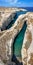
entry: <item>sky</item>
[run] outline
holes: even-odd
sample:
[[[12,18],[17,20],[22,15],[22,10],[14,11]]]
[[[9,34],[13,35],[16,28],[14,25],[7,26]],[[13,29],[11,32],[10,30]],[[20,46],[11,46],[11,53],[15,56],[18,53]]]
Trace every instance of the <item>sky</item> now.
[[[0,0],[0,6],[9,7],[33,7],[33,0]]]

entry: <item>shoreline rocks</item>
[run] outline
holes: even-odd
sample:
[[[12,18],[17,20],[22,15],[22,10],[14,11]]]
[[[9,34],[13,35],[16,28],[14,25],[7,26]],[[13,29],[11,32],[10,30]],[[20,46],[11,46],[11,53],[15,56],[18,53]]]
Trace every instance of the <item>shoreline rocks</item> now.
[[[26,11],[28,10],[21,8],[17,8],[16,6],[16,8],[4,7],[0,7],[0,12],[7,12],[18,11]]]

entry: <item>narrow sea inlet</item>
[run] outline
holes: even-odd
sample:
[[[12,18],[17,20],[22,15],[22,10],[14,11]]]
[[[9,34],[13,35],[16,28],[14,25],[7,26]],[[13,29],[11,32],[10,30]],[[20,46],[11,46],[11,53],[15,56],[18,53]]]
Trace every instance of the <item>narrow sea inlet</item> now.
[[[26,22],[25,22],[22,29],[19,33],[15,39],[14,44],[14,55],[18,56],[16,57],[21,57],[21,50],[23,42],[24,36],[26,30],[27,24],[26,26]]]
[[[25,22],[22,29],[19,33],[15,39],[13,45],[14,43],[13,48],[13,52],[14,50],[13,54],[17,57],[21,57],[21,50],[23,42],[24,36],[26,30],[27,24],[26,26],[26,22]],[[8,26],[7,27],[8,30],[11,26],[12,28],[12,26],[15,22],[19,15],[24,14],[26,14],[27,11],[18,11],[17,13],[17,17],[16,15],[14,22],[13,20],[12,23],[8,24],[10,25]]]

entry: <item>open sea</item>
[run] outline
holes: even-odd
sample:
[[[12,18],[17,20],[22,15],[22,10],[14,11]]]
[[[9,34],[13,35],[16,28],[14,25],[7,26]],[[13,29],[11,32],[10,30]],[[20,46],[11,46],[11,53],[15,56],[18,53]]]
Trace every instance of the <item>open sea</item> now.
[[[21,7],[27,10],[29,12],[33,12],[33,7]]]

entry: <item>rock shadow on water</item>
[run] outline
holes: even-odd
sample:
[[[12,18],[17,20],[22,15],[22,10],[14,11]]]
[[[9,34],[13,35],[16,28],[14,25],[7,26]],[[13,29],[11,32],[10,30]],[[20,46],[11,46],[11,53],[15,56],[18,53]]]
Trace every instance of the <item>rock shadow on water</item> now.
[[[10,20],[12,21],[7,25],[9,26],[6,26],[5,30],[6,30],[12,27],[15,22],[17,19],[19,15],[24,14],[28,11],[16,11],[16,13],[13,19],[14,20]],[[2,31],[3,31],[2,27],[1,30]],[[2,24],[5,25],[5,24],[6,23]],[[7,18],[7,20],[8,20],[8,19]]]
[[[12,58],[12,61],[16,63],[16,65],[23,65],[23,63],[18,61],[18,60],[15,55],[15,53]]]

